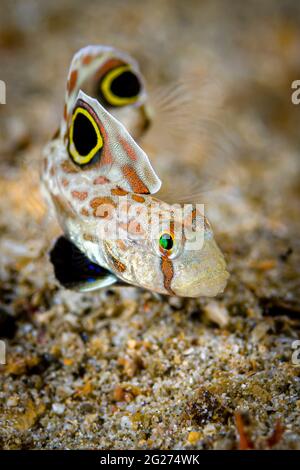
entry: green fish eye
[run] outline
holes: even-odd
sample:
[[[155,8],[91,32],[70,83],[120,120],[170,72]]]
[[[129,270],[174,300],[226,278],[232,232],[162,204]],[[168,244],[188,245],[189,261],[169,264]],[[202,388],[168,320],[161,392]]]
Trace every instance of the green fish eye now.
[[[170,251],[173,247],[174,243],[172,235],[168,233],[164,233],[160,236],[159,240],[159,244],[160,248],[166,251]]]

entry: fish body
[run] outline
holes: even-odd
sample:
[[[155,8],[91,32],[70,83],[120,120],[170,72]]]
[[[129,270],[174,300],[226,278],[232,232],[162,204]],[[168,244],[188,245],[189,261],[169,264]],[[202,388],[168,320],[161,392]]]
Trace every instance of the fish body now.
[[[109,112],[97,98],[86,94],[75,86],[78,96],[69,98],[72,104],[67,106],[67,119],[63,120],[59,135],[47,145],[44,152],[43,187],[49,204],[53,207],[65,236],[76,248],[74,258],[78,259],[78,252],[84,256],[85,269],[88,273],[100,269],[98,275],[85,275],[84,280],[80,285],[80,290],[88,290],[118,283],[133,285],[163,294],[189,297],[214,296],[224,290],[228,276],[224,258],[215,241],[210,224],[197,205],[169,205],[153,196],[160,189],[161,183],[145,153],[138,145],[121,122]],[[70,256],[69,263],[74,261]]]

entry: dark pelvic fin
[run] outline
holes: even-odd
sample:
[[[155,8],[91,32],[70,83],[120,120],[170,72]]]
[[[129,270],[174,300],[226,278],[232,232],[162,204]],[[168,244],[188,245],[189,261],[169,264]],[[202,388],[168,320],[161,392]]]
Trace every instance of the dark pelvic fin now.
[[[103,288],[109,286],[118,282],[118,278],[108,270],[94,263],[87,258],[73,243],[63,236],[62,236],[57,239],[54,246],[50,252],[50,260],[53,265],[56,278],[62,286],[68,289],[72,289],[83,292],[86,292]]]

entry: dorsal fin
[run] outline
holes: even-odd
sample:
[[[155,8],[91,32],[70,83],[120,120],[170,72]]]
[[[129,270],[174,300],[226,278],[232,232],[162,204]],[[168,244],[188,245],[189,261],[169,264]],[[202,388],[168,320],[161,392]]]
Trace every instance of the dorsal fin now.
[[[157,192],[161,185],[161,181],[157,176],[146,154],[139,146],[130,135],[122,123],[112,116],[97,100],[92,98],[80,91],[77,99],[72,117],[71,131],[67,137],[68,141],[66,144],[72,159],[83,168],[85,177],[89,178],[89,171],[92,179],[104,175],[110,182],[126,191],[141,194],[152,194]],[[96,130],[95,141],[95,148],[99,150],[93,153],[93,148],[89,154],[94,157],[90,161],[84,156],[81,158],[76,148],[76,141],[79,149],[84,142],[86,147],[89,149],[89,135],[93,136],[93,126]],[[87,133],[87,126],[90,126],[91,132]],[[101,140],[97,145],[97,138]]]
[[[66,89],[64,109],[64,115],[61,126],[61,135],[64,135],[70,119],[79,91],[82,90],[90,96],[97,99],[104,105],[101,95],[100,85],[102,78],[111,70],[123,66],[128,66],[133,73],[138,77],[140,85],[139,96],[136,104],[140,105],[144,103],[146,99],[146,95],[143,78],[141,74],[137,63],[130,55],[120,51],[114,47],[99,45],[90,45],[81,49],[74,55],[69,69]]]

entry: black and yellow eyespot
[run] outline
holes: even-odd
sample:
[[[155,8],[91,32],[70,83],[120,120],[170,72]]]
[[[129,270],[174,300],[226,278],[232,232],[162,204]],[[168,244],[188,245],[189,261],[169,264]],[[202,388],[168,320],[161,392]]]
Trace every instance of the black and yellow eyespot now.
[[[169,232],[164,232],[160,235],[159,242],[159,247],[161,252],[170,254],[173,248],[174,244],[174,236]]]
[[[84,107],[78,105],[73,114],[69,134],[69,143],[68,150],[73,162],[79,165],[85,165],[90,163],[94,160],[99,157],[102,148],[104,144],[102,135],[96,121],[89,111]]]
[[[105,74],[100,83],[100,93],[102,98],[109,106],[116,107],[127,106],[125,105],[133,104],[138,100],[142,87],[139,78],[129,65],[121,65],[112,69]]]

